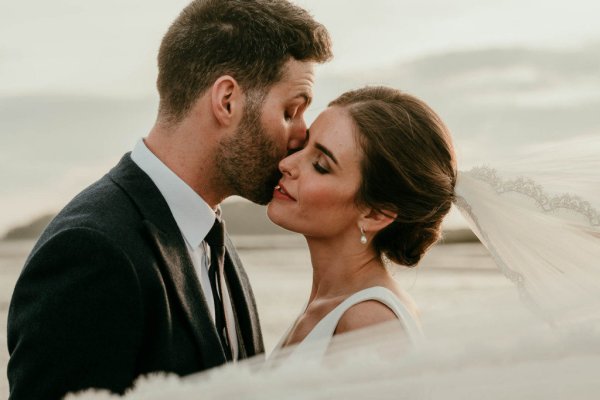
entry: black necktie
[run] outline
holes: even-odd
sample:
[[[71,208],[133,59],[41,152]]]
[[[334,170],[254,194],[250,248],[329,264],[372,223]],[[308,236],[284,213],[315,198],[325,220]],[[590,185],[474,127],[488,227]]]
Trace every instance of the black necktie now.
[[[223,303],[223,292],[221,286],[221,278],[224,273],[224,223],[216,219],[211,229],[207,235],[205,240],[210,247],[211,257],[211,261],[208,273],[213,295],[215,310],[215,326],[224,349],[227,360],[232,360],[231,348],[228,338]]]

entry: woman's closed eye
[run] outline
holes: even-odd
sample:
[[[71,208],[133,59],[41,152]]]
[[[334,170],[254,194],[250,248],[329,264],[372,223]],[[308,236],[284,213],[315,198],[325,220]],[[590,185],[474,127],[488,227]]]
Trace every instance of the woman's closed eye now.
[[[330,172],[330,171],[327,165],[323,165],[323,164],[321,161],[317,160],[313,162],[313,166],[316,171],[321,174],[326,174]]]

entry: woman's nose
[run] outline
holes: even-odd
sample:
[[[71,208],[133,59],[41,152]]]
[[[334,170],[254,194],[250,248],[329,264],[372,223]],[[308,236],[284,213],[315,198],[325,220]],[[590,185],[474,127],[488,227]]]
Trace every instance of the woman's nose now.
[[[293,177],[297,177],[298,173],[297,162],[299,151],[292,153],[280,161],[278,166],[280,171],[284,176]]]

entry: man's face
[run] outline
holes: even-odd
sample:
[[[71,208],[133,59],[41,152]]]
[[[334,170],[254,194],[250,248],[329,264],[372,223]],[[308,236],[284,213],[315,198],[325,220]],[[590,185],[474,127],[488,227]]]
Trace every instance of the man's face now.
[[[281,176],[278,166],[279,161],[292,151],[303,146],[307,128],[304,119],[304,112],[312,98],[312,86],[314,81],[313,62],[300,62],[292,59],[284,65],[284,76],[279,82],[272,86],[263,99],[255,93],[247,93],[244,114],[234,135],[221,143],[216,159],[221,174],[234,193],[259,204],[267,204],[272,198],[273,190]]]

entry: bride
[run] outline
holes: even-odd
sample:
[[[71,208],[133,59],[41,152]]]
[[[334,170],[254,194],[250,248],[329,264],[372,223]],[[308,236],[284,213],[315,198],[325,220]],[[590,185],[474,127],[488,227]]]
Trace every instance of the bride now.
[[[440,237],[441,223],[452,204],[457,173],[455,157],[450,135],[440,118],[425,103],[412,96],[386,87],[368,87],[346,93],[333,101],[311,126],[305,148],[281,161],[279,167],[283,176],[268,207],[268,216],[274,223],[305,236],[309,247],[313,271],[312,288],[306,308],[281,342],[281,347],[322,340],[324,350],[332,335],[340,334],[396,319],[400,321],[399,328],[409,339],[416,340],[420,336],[416,309],[409,295],[403,291],[385,266],[386,260],[408,267],[416,265],[427,250]]]
[[[271,221],[306,236],[313,269],[312,287],[306,307],[281,340],[266,366],[258,359],[232,364],[190,378],[152,377],[141,381],[127,399],[190,399],[201,393],[209,398],[391,398],[546,398],[593,398],[600,388],[595,372],[600,364],[599,339],[600,303],[600,215],[593,204],[576,194],[585,193],[595,201],[600,187],[600,137],[591,137],[576,145],[576,154],[571,156],[566,145],[544,151],[534,158],[508,165],[506,176],[486,167],[458,173],[450,134],[438,116],[421,100],[389,87],[369,87],[340,95],[312,124],[305,147],[280,162],[281,179],[267,210]],[[520,310],[505,303],[505,299],[429,320],[421,327],[414,303],[393,278],[388,269],[390,263],[413,267],[440,237],[440,224],[453,203],[459,207],[502,271],[512,281],[535,313],[519,314]],[[107,394],[85,394],[82,399],[112,398]],[[560,193],[567,181],[572,194]],[[523,173],[536,178],[538,182],[522,177]]]

